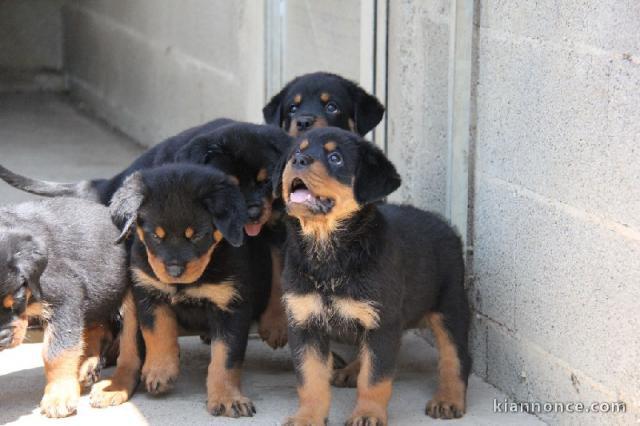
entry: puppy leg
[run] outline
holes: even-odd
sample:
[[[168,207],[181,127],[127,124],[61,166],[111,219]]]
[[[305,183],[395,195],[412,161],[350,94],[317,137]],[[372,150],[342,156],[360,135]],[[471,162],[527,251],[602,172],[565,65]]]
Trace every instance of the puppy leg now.
[[[465,402],[467,382],[470,366],[470,359],[467,349],[467,341],[468,329],[464,321],[453,325],[443,313],[433,312],[428,315],[428,320],[434,335],[439,354],[439,385],[435,395],[426,405],[426,414],[434,418],[450,419],[463,417],[465,410]],[[457,317],[458,321],[462,318]]]
[[[260,318],[258,331],[260,336],[268,345],[274,349],[282,347],[287,344],[287,318],[284,306],[282,302],[282,295],[283,295],[281,278],[282,270],[282,254],[280,250],[276,248],[271,248],[272,270],[271,290],[267,306]]]
[[[102,367],[104,366],[103,350],[112,342],[113,336],[105,324],[95,324],[85,328],[83,333],[84,351],[79,371],[79,379],[81,386],[86,387],[90,386],[99,380]]]
[[[164,304],[157,304],[150,306],[144,306],[138,302],[141,329],[146,349],[145,359],[142,369],[142,380],[145,384],[147,391],[152,394],[161,394],[170,390],[178,376],[179,368],[178,326],[175,314],[169,306]]]
[[[362,426],[382,426],[387,424],[387,407],[391,398],[393,377],[395,369],[402,331],[401,327],[392,327],[386,326],[383,333],[380,329],[369,331],[361,348],[359,357],[360,369],[357,379],[357,398],[356,405],[345,425]]]
[[[44,369],[47,384],[40,405],[41,412],[47,416],[55,418],[66,417],[75,413],[80,395],[80,385],[78,379],[78,373],[83,350],[82,333],[83,329],[82,320],[82,313],[81,309],[65,308],[60,308],[55,310],[45,330],[43,349]]]
[[[116,369],[114,375],[109,379],[101,381],[94,385],[91,392],[90,399],[92,406],[98,408],[121,404],[127,401],[133,393],[139,381],[140,373],[141,360],[138,348],[138,324],[136,308],[131,292],[128,292],[124,299],[122,309],[122,330],[119,339],[119,354],[117,360]]]
[[[214,416],[240,417],[241,416],[252,417],[256,410],[251,400],[241,393],[241,368],[245,355],[251,318],[251,307],[237,307],[233,313],[224,313],[220,311],[211,312],[210,320],[212,333],[211,358],[207,378],[207,409]]]
[[[330,381],[332,373],[332,358],[329,349],[329,339],[325,332],[318,327],[314,327],[310,330],[292,326],[289,331],[289,342],[294,363],[298,384],[299,407],[297,412],[282,423],[286,426],[314,426],[325,425],[328,419],[331,396]]]

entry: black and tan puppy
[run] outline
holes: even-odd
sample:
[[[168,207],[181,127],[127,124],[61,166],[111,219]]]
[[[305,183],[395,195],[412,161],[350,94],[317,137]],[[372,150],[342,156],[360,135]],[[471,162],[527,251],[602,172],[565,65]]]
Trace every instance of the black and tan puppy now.
[[[15,347],[24,340],[29,318],[41,318],[45,331],[43,355],[47,383],[40,406],[43,413],[50,417],[65,417],[75,413],[82,385],[90,385],[98,378],[105,353],[113,337],[111,325],[117,314],[127,286],[127,259],[125,249],[112,243],[120,231],[112,224],[107,207],[83,200],[73,199],[56,199],[29,203],[0,209],[0,350]]]
[[[134,236],[131,252],[132,291],[146,352],[144,356],[137,351],[134,333],[123,333],[120,357],[114,379],[96,384],[92,393],[92,406],[106,406],[123,402],[133,393],[139,371],[148,392],[156,394],[168,391],[179,374],[178,324],[186,329],[205,333],[211,340],[211,361],[207,378],[207,407],[212,414],[234,417],[252,416],[255,411],[252,402],[240,392],[240,368],[244,358],[250,325],[261,313],[268,298],[271,266],[268,245],[250,261],[247,247],[241,245],[244,237],[243,228],[247,221],[245,201],[235,181],[212,167],[183,164],[175,164],[137,172],[127,178],[112,200],[111,208],[114,219],[123,228],[123,238],[130,230]]]
[[[313,128],[330,126],[350,130],[361,135],[365,135],[381,121],[384,113],[384,108],[377,98],[369,94],[355,83],[338,75],[324,72],[317,72],[300,76],[291,81],[277,94],[270,101],[263,109],[263,115],[266,123],[283,128],[292,136],[296,136]]]
[[[289,340],[299,382],[300,407],[295,415],[286,420],[287,425],[323,425],[329,412],[332,371],[329,341],[331,337],[352,341],[360,346],[359,360],[336,373],[341,381],[350,375],[357,376],[358,400],[347,425],[383,425],[387,423],[387,406],[390,399],[397,356],[403,331],[427,323],[432,328],[440,355],[438,392],[427,404],[426,411],[431,417],[450,418],[463,416],[470,363],[467,345],[469,310],[463,285],[464,271],[461,242],[450,226],[436,215],[412,207],[377,203],[400,186],[400,179],[394,167],[377,147],[351,133],[337,129],[316,129],[305,134],[286,158],[273,180],[282,182],[280,188],[289,216],[283,280],[289,322]]]

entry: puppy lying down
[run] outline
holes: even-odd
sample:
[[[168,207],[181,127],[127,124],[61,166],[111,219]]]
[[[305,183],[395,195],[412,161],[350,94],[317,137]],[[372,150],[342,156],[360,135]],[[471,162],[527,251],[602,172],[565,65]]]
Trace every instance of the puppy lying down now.
[[[46,385],[40,405],[42,412],[49,417],[64,417],[75,413],[82,385],[90,385],[98,378],[104,355],[113,338],[113,326],[127,285],[126,252],[124,246],[113,244],[119,234],[118,229],[113,225],[107,208],[89,201],[66,198],[59,198],[0,208],[0,350],[12,348],[23,342],[29,319],[39,317],[45,329],[43,354]]]

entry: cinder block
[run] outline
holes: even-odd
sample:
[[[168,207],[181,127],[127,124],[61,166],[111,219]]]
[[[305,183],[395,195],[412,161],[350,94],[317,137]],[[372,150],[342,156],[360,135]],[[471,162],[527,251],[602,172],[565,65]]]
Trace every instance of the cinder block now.
[[[390,198],[394,201],[411,203],[430,210],[441,212],[445,211],[446,183],[447,144],[446,138],[447,110],[448,43],[449,35],[446,2],[390,2],[390,10],[388,90],[388,154],[402,175],[403,181],[401,188]]]
[[[612,392],[629,396],[640,395],[640,353],[634,348],[640,348],[638,305],[640,290],[637,285],[637,278],[640,274],[640,240],[618,233],[599,223],[590,222],[559,203],[542,199],[529,191],[481,174],[477,185],[475,226],[476,234],[475,254],[476,284],[482,294],[482,311],[500,323],[506,311],[513,321],[505,322],[505,329],[526,339],[579,371],[584,371]],[[553,372],[547,372],[548,379],[553,380]]]

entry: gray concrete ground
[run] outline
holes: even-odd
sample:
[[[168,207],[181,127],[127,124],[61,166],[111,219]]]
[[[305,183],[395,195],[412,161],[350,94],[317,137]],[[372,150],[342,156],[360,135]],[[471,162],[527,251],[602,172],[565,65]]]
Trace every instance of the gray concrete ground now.
[[[296,405],[295,381],[288,350],[273,351],[252,335],[249,346],[243,384],[246,394],[253,399],[258,411],[257,416],[251,419],[220,419],[209,416],[205,409],[205,379],[210,350],[195,337],[181,337],[181,375],[173,392],[163,397],[153,397],[141,391],[124,405],[102,410],[90,408],[86,394],[82,399],[77,415],[68,419],[52,421],[40,416],[37,408],[44,386],[40,343],[28,343],[14,349],[0,352],[0,424],[115,424],[119,423],[163,425],[184,424],[194,425],[211,423],[240,425],[245,424],[273,425],[279,423],[285,415],[294,412]],[[84,178],[111,175],[129,163],[141,150],[133,142],[79,113],[62,98],[52,95],[0,95],[0,162],[25,174],[48,179],[73,181]],[[402,350],[401,363],[390,407],[390,423],[407,425],[436,423],[423,414],[425,403],[437,388],[437,352],[422,338],[410,332],[405,338]],[[503,401],[506,396],[473,375],[469,383],[467,416],[451,423],[475,425],[522,424],[540,424],[535,417],[523,414],[502,414],[493,412],[494,400]],[[330,424],[339,424],[346,419],[355,401],[355,389],[335,389]],[[32,198],[0,183],[0,205]],[[104,376],[110,375],[112,371],[106,370]]]

